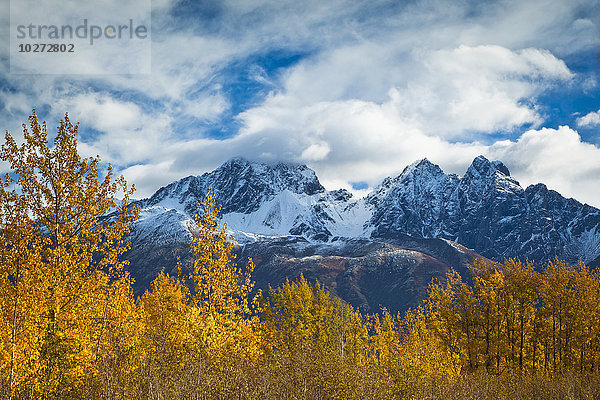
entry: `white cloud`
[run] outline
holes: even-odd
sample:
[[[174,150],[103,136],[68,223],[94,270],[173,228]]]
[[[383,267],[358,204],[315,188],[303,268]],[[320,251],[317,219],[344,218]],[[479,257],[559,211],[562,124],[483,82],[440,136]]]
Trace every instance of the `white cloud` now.
[[[543,128],[539,130],[531,130],[523,133],[517,141],[500,141],[490,146],[486,153],[490,157],[501,160],[509,167],[512,175],[519,179],[523,186],[540,182],[568,197],[573,197],[580,201],[600,207],[600,201],[597,188],[600,187],[600,148],[592,144],[584,142],[576,131],[566,126],[562,126],[557,129]]]
[[[434,51],[423,55],[423,71],[419,77],[411,82],[407,89],[399,91],[395,97],[398,108],[418,122],[423,129],[430,134],[456,138],[465,137],[472,137],[474,131],[491,133],[500,130],[511,130],[526,124],[540,124],[542,120],[535,107],[535,96],[554,82],[566,81],[571,78],[572,74],[563,62],[546,51],[537,49],[526,49],[514,51],[499,46],[487,45],[472,47],[462,45],[454,49]]]
[[[171,163],[167,161],[162,162],[134,165],[118,172],[123,175],[128,182],[135,185],[136,191],[133,196],[136,200],[149,197],[160,187],[165,186],[174,181],[182,178],[178,171],[174,172],[170,168]]]
[[[388,110],[412,122],[426,133],[456,139],[473,137],[473,132],[491,133],[500,130],[512,130],[525,124],[538,125],[543,121],[535,106],[535,97],[543,90],[553,84],[570,80],[572,75],[564,62],[545,50],[531,48],[515,51],[499,46],[485,45],[473,47],[463,45],[447,50],[432,50],[422,49],[418,52],[393,44],[385,46],[380,43],[363,42],[355,46],[347,46],[305,61],[289,71],[282,81],[283,88],[278,96],[267,99],[263,107],[270,109],[275,98],[278,106],[294,109],[300,106],[343,100],[358,99],[382,103],[391,95],[393,107]],[[396,42],[390,37],[389,43]]]
[[[600,110],[597,110],[599,111],[589,113],[584,116],[577,118],[576,122],[578,126],[583,127],[600,125]]]
[[[216,94],[204,94],[204,93],[193,99],[187,99],[183,102],[182,113],[186,115],[206,121],[213,121],[218,120],[222,113],[227,110],[230,106],[229,102],[222,94],[217,92]]]
[[[135,167],[136,174],[131,176],[142,182],[160,181],[162,185],[172,179],[213,169],[233,154],[243,154],[251,159],[268,160],[272,154],[278,159],[307,162],[307,148],[319,155],[308,161],[308,165],[316,170],[323,184],[329,189],[345,188],[351,190],[349,182],[364,181],[372,187],[387,176],[399,173],[408,164],[425,156],[448,172],[463,174],[475,156],[483,154],[492,159],[501,159],[524,187],[541,181],[564,195],[598,206],[597,189],[600,185],[600,148],[583,142],[577,132],[569,128],[528,130],[515,141],[499,141],[489,145],[478,143],[453,143],[423,133],[388,111],[391,103],[379,104],[355,101],[328,103],[296,110],[295,114],[286,109],[263,111],[274,119],[265,119],[263,115],[249,113],[246,117],[248,123],[242,135],[226,140],[203,139],[174,145],[164,149],[165,159],[176,162],[161,164],[160,171],[153,166]],[[303,130],[295,130],[289,127],[304,121]],[[323,158],[319,153],[325,145],[329,150]]]
[[[130,130],[138,127],[143,117],[140,109],[136,104],[118,101],[108,96],[95,93],[80,95],[75,96],[68,100],[63,100],[53,107],[62,110],[70,110],[73,114],[78,116],[78,119],[88,126],[97,130],[108,132],[115,129],[124,130]]]
[[[316,143],[312,144],[303,151],[300,156],[301,160],[309,162],[314,161],[319,161],[325,159],[330,152],[330,148],[328,144],[324,142]]]
[[[348,182],[365,181],[371,186],[415,160],[426,156],[450,172],[463,173],[474,157],[481,153],[505,160],[516,176],[525,182],[544,181],[568,195],[590,200],[597,183],[593,162],[574,159],[571,167],[553,173],[561,161],[561,139],[575,155],[598,158],[596,148],[581,141],[576,132],[563,128],[555,131],[531,130],[515,141],[490,144],[492,134],[509,130],[511,140],[522,126],[542,127],[545,119],[536,97],[552,85],[572,85],[573,75],[561,57],[599,45],[595,18],[578,16],[586,1],[541,0],[533,1],[504,0],[474,7],[465,2],[429,1],[405,2],[307,1],[214,1],[215,20],[180,23],[171,12],[175,1],[153,1],[152,75],[146,76],[23,76],[17,79],[6,74],[6,65],[0,65],[2,77],[8,77],[15,90],[2,92],[5,111],[0,117],[3,128],[19,130],[13,120],[24,122],[32,106],[50,106],[48,121],[54,121],[66,111],[85,128],[94,128],[94,136],[83,137],[82,150],[119,165],[140,190],[136,196],[149,195],[160,186],[188,174],[201,174],[236,154],[255,159],[308,162],[329,188],[350,187]],[[272,94],[236,117],[242,127],[237,136],[215,141],[205,136],[205,126],[216,122],[239,101],[223,89],[230,67],[249,63],[242,73]],[[308,55],[299,62],[270,76],[255,59],[279,50]],[[203,121],[199,126],[186,127],[183,132],[174,132],[174,122],[191,116]],[[50,12],[40,6],[39,13]]]
[[[284,97],[274,96],[269,103],[271,107],[252,110],[244,114],[245,125],[240,135],[226,140],[200,139],[163,146],[160,160],[173,160],[169,167],[169,174],[176,170],[181,177],[190,174],[198,174],[214,168],[233,155],[241,154],[251,159],[270,161],[274,159],[306,163],[317,171],[318,175],[329,189],[350,188],[349,182],[364,181],[372,186],[388,175],[400,172],[406,165],[419,158],[428,157],[453,171],[463,172],[473,158],[484,151],[486,147],[476,143],[450,143],[440,138],[428,136],[390,111],[392,107],[390,102],[380,104],[355,100],[322,103],[293,109],[279,106],[279,100],[286,101]],[[152,176],[152,169],[135,168],[139,171],[138,177],[145,173]]]
[[[101,155],[104,160],[119,165],[125,165],[133,163],[146,162],[155,158],[160,149],[171,140],[170,131],[171,117],[162,113],[152,114],[145,112],[137,105],[131,102],[117,100],[105,94],[95,93],[84,93],[64,98],[54,104],[52,114],[61,115],[65,110],[69,110],[70,119],[74,122],[79,122],[84,129],[92,129],[98,132],[92,141],[83,137],[80,141],[81,152],[86,156]]]

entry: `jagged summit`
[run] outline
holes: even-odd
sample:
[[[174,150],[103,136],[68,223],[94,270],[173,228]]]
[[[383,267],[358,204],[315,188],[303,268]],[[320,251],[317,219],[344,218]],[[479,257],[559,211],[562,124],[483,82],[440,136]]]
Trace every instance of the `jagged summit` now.
[[[484,177],[491,177],[499,173],[505,176],[510,176],[509,169],[500,161],[491,161],[482,155],[480,155],[474,159],[472,163],[468,169],[465,175],[468,175]]]
[[[213,171],[199,176],[190,176],[161,188],[150,198],[139,202],[142,209],[156,208],[151,213],[143,214],[159,221],[160,210],[174,210],[189,218],[202,211],[198,206],[211,186],[230,229],[241,240],[258,240],[262,237],[294,235],[312,242],[331,242],[340,237],[353,238],[389,238],[407,234],[415,237],[448,239],[466,246],[490,258],[519,257],[546,261],[556,256],[587,260],[600,256],[600,226],[600,210],[564,197],[540,184],[531,186],[524,190],[501,161],[491,161],[482,155],[475,158],[463,176],[447,174],[438,166],[425,158],[408,165],[398,176],[387,178],[364,198],[356,199],[344,190],[326,191],[319,181],[314,171],[306,166],[279,162],[269,164],[249,161],[240,157],[232,158]],[[168,220],[179,226],[185,226],[181,216],[171,214]],[[595,247],[593,242],[598,235],[599,245]],[[144,226],[151,226],[147,219]]]
[[[427,158],[422,158],[424,159],[417,160],[411,164],[406,167],[405,168],[400,175],[400,177],[412,174],[414,171],[419,170],[426,170],[434,168],[440,169],[438,168],[440,167],[430,162]]]
[[[431,180],[435,180],[442,176],[445,176],[444,172],[438,165],[431,163],[428,159],[424,158],[425,159],[418,160],[406,167],[404,169],[398,176],[385,178],[380,185],[376,186],[372,192],[367,195],[368,201],[385,196],[390,190],[399,185],[407,186],[411,185],[414,187],[421,185]]]
[[[419,160],[405,168],[400,175],[386,179],[365,197],[357,199],[345,190],[326,191],[312,170],[305,166],[282,163],[255,163],[239,157],[229,160],[213,171],[199,176],[189,176],[160,189],[153,196],[137,203],[142,209],[140,219],[133,224],[129,238],[133,248],[126,254],[138,293],[144,291],[162,268],[175,274],[179,255],[185,268],[192,268],[194,256],[188,251],[194,225],[192,218],[203,210],[197,204],[205,199],[208,188],[212,187],[222,208],[222,219],[227,222],[228,231],[240,245],[236,247],[240,257],[252,257],[256,263],[254,274],[258,287],[265,290],[302,274],[325,283],[329,289],[353,305],[378,310],[381,304],[399,310],[416,305],[426,296],[428,283],[435,277],[442,277],[451,267],[465,272],[474,259],[483,256],[500,260],[506,257],[528,258],[543,263],[557,256],[572,262],[580,259],[593,266],[600,265],[600,210],[565,197],[541,184],[533,185],[524,190],[501,161],[491,161],[481,156],[476,158],[462,177],[446,173],[438,166],[426,159]]]
[[[153,196],[141,202],[143,207],[156,206],[158,205],[181,209],[191,216],[200,211],[197,203],[204,200],[210,187],[216,195],[216,201],[221,204],[223,213],[236,212],[248,213],[257,210],[262,203],[271,199],[283,191],[289,191],[296,194],[307,195],[313,195],[325,192],[314,171],[304,165],[297,165],[279,162],[274,164],[251,162],[241,157],[236,157],[227,161],[213,171],[199,176],[189,176],[159,189]]]
[[[500,161],[496,161],[498,160],[492,162],[496,170],[502,173],[507,176],[510,176],[510,172],[508,168]]]

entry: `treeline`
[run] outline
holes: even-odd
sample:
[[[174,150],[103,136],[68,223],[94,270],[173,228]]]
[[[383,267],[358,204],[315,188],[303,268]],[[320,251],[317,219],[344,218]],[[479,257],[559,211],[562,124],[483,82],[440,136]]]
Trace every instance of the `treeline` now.
[[[458,351],[461,356],[462,370],[471,371],[480,368],[498,374],[508,371],[517,371],[531,374],[565,372],[600,372],[600,275],[581,264],[575,267],[558,260],[548,263],[540,274],[533,263],[508,260],[502,265],[485,262],[476,262],[472,269],[472,284],[468,284],[455,272],[450,273],[445,284],[431,286],[427,307],[430,321],[429,325],[442,340],[445,347]]]
[[[128,245],[122,241],[138,211],[126,204],[131,192],[122,178],[113,179],[111,169],[100,172],[99,158],[82,159],[77,153],[77,129],[66,116],[50,149],[45,124],[40,124],[34,112],[20,145],[7,133],[0,157],[13,168],[0,184],[0,397],[13,399],[235,399],[548,398],[595,398],[600,390],[599,368],[600,358],[599,276],[582,265],[573,267],[558,261],[548,264],[540,274],[531,263],[508,260],[502,264],[476,262],[468,282],[452,271],[445,281],[431,284],[429,298],[419,307],[402,315],[392,315],[384,309],[375,315],[364,315],[328,293],[322,285],[309,283],[303,278],[261,294],[254,291],[252,260],[237,265],[225,227],[218,221],[219,208],[210,192],[202,216],[198,217],[192,247],[196,260],[191,271],[172,276],[161,273],[142,296],[134,299],[129,276],[121,259]],[[126,199],[117,205],[116,195]]]

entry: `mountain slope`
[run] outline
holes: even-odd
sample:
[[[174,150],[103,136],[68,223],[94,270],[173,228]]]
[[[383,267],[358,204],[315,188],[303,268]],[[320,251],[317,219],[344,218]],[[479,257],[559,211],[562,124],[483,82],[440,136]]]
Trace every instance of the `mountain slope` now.
[[[448,175],[425,159],[409,167],[397,178],[387,179],[367,197],[366,201],[373,205],[374,211],[370,224],[374,229],[372,237],[384,237],[400,232],[423,237],[441,237],[460,243],[487,257],[500,260],[508,257],[527,258],[541,262],[545,262],[557,256],[574,262],[581,258],[585,262],[590,262],[600,255],[600,235],[600,210],[563,197],[558,193],[548,189],[542,184],[533,185],[524,190],[516,180],[510,176],[508,168],[499,161],[491,162],[480,155],[475,159],[462,178],[452,175]]]
[[[431,276],[441,276],[451,267],[466,270],[466,266],[481,255],[491,259],[514,257],[545,262],[557,256],[572,261],[596,262],[600,256],[600,210],[564,197],[540,184],[523,189],[503,163],[480,156],[476,158],[462,177],[444,173],[439,167],[424,159],[411,164],[398,176],[386,179],[364,198],[356,199],[346,190],[326,191],[313,171],[304,165],[255,163],[236,157],[210,173],[184,178],[158,190],[153,196],[136,203],[142,210],[140,220],[133,224],[130,238],[133,248],[127,253],[138,292],[145,288],[162,267],[173,271],[177,254],[189,264],[191,258],[188,248],[194,229],[193,217],[203,211],[200,205],[210,187],[215,194],[230,233],[240,245],[239,252],[257,259],[256,275],[259,287],[281,283],[285,276],[294,277],[302,273],[327,283],[329,289],[356,305],[375,310],[385,297],[387,306],[404,307],[421,298]],[[380,287],[381,298],[374,295]]]

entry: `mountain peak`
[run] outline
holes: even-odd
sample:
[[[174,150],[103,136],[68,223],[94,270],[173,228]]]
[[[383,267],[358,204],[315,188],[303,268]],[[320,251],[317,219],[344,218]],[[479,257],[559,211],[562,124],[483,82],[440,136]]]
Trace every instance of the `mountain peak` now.
[[[478,176],[486,176],[491,175],[495,173],[495,168],[491,162],[487,158],[481,155],[474,159],[467,171],[467,174]]]
[[[222,205],[222,213],[236,212],[249,213],[259,208],[262,203],[273,198],[279,193],[286,191],[300,195],[312,195],[325,192],[325,188],[321,184],[313,170],[304,165],[292,164],[280,162],[271,164],[250,161],[242,157],[235,157],[230,159],[213,171],[199,176],[191,176],[175,182],[160,190],[143,204],[150,206],[157,205],[182,207],[189,216],[194,216],[199,210],[198,203],[204,201],[207,192],[211,187],[216,197],[217,203]]]
[[[247,165],[251,164],[251,162],[245,158],[241,156],[235,156],[224,162],[220,167],[236,165]]]
[[[424,170],[435,169],[435,168],[439,169],[440,168],[436,165],[430,162],[427,158],[422,158],[424,159],[417,160],[412,163],[406,167],[404,169],[400,175],[401,177],[404,176],[414,173],[415,171]]]
[[[510,172],[508,168],[500,161],[492,161],[488,160],[485,156],[481,155],[474,159],[471,165],[468,169],[466,175],[469,175],[473,177],[493,177],[498,172],[507,177],[510,177]]]
[[[551,259],[569,245],[569,254],[578,254],[589,247],[587,232],[600,232],[600,210],[563,198],[559,193],[549,190],[542,184],[530,186],[525,192],[503,163],[480,156],[475,158],[463,177],[444,173],[440,167],[425,159],[415,161],[394,178],[387,178],[363,199],[354,199],[345,191],[326,192],[313,170],[304,165],[280,162],[268,163],[253,162],[241,157],[232,158],[215,170],[200,176],[190,176],[159,190],[152,198],[141,201],[142,207],[164,210],[178,209],[190,218],[203,209],[197,204],[205,199],[208,188],[212,188],[231,229],[251,235],[294,235],[321,242],[337,237],[393,237],[399,233],[428,238],[442,237],[458,242],[489,257],[527,257],[543,260]],[[549,216],[553,225],[548,227]]]
[[[273,172],[271,171],[287,171],[291,174],[298,174],[309,179],[318,181],[315,172],[304,164],[300,164],[281,161],[271,162],[266,162],[252,161],[240,156],[235,156],[226,161],[217,168],[214,172],[224,169],[230,171],[231,168],[243,170],[250,168],[251,173],[258,174],[268,174]]]
[[[400,183],[409,181],[416,182],[428,181],[433,179],[434,180],[446,175],[442,169],[437,165],[430,162],[427,158],[423,158],[412,163],[404,168],[400,174],[394,178],[387,178],[380,184],[380,188],[388,188],[396,185]]]

